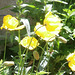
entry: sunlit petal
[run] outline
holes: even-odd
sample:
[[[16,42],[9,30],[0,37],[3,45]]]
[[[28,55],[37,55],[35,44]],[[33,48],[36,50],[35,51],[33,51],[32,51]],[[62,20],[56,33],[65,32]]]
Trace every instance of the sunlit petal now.
[[[56,30],[60,32],[61,26],[62,28],[61,19],[56,15],[54,15],[50,12],[48,12],[45,17],[44,21],[44,25],[45,25],[47,30],[50,31],[55,31]]]
[[[39,44],[37,39],[36,38],[27,36],[28,37],[24,37],[21,41],[20,43],[22,46],[31,50],[35,49]]]
[[[37,23],[34,29],[34,32],[40,37],[44,40],[47,41],[53,41],[51,40],[55,39],[55,37],[58,33],[58,31],[53,31],[51,32],[47,30],[45,26],[44,26],[39,23]]]
[[[14,30],[19,30],[24,28],[26,26],[24,25],[19,26],[19,22],[16,18],[11,16],[12,15],[6,15],[5,17],[4,15],[3,21],[3,25],[1,27],[2,30],[3,28],[7,30],[13,31]]]
[[[70,70],[75,71],[75,52],[70,54],[69,54],[66,59],[67,59],[68,63],[68,66],[72,69]]]

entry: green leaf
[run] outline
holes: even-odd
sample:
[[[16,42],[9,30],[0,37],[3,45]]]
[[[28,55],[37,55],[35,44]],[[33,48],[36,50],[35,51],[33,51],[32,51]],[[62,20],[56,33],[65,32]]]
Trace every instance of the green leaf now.
[[[3,60],[1,58],[0,62],[0,66],[2,64]]]
[[[71,16],[75,15],[75,9],[72,9],[70,16]]]
[[[75,15],[75,9],[69,10],[71,9],[64,9],[62,10],[66,12],[68,16],[72,16]]]
[[[14,46],[11,48],[9,49],[11,50],[16,53],[17,53],[19,49],[18,46]]]
[[[2,10],[13,6],[11,5],[10,5],[0,8],[0,10]]]
[[[41,0],[40,0],[36,0],[34,1],[41,2]]]
[[[17,3],[21,4],[25,1],[23,0],[17,0],[18,1],[15,3],[19,4]]]
[[[62,72],[59,72],[55,75],[64,75],[65,71],[60,71]]]
[[[30,24],[28,20],[28,19],[23,18],[22,17],[21,22],[23,22],[23,23],[26,27],[27,33],[29,37],[30,35]]]
[[[19,13],[19,8],[16,6],[13,7],[15,8],[9,9],[14,12]]]
[[[36,7],[33,5],[28,5],[29,7],[34,8]]]
[[[58,3],[69,4],[67,2],[59,0],[47,0],[49,1],[60,2]]]
[[[57,1],[59,0],[55,1],[57,2],[65,4],[69,4],[67,2],[63,1]]]
[[[21,4],[21,6],[20,4],[21,8],[28,6],[28,4]]]
[[[68,9],[63,9],[63,11],[67,13],[68,11]]]
[[[59,56],[61,55],[57,56],[55,60],[54,59],[55,63],[59,63],[57,62],[64,60],[66,56],[65,55]]]
[[[37,75],[34,73],[29,73],[31,74],[27,74],[30,75]]]
[[[67,32],[72,33],[72,32],[68,26],[64,26],[63,29],[65,29]]]
[[[36,75],[41,75],[46,74],[50,74],[50,72],[40,71],[41,72],[37,72]]]
[[[65,14],[61,14],[63,13],[56,12],[56,13],[65,17],[67,17],[67,15]]]

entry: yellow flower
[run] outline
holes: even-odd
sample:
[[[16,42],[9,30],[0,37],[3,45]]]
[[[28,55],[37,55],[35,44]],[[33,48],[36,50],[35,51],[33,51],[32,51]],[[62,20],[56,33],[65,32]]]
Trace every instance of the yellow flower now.
[[[35,33],[44,40],[47,41],[51,41],[55,39],[55,36],[60,32],[56,31],[51,31],[51,32],[47,30],[45,26],[42,25],[38,22],[35,27],[34,30]]]
[[[21,41],[20,43],[22,46],[31,50],[35,49],[39,44],[36,38],[27,36],[28,37],[24,37]]]
[[[34,27],[34,32],[44,40],[46,41],[50,41],[54,40],[56,35],[58,35],[62,26],[61,22],[60,24],[61,20],[57,17],[59,16],[54,15],[53,16],[51,12],[49,12],[45,15],[44,24],[45,25],[41,25],[38,21],[38,23],[36,23],[35,29]]]
[[[69,54],[66,59],[67,59],[68,63],[68,66],[72,69],[70,70],[75,71],[75,52],[70,54]]]
[[[47,30],[50,31],[59,31],[60,33],[61,26],[62,28],[61,20],[57,15],[53,15],[51,14],[53,13],[49,12],[45,15],[44,24],[45,25]]]
[[[19,21],[14,17],[13,17],[10,15],[6,15],[5,17],[4,15],[3,21],[3,25],[1,27],[2,30],[3,28],[11,31],[13,30],[17,30],[22,29],[25,27],[24,25],[17,27],[19,25]]]

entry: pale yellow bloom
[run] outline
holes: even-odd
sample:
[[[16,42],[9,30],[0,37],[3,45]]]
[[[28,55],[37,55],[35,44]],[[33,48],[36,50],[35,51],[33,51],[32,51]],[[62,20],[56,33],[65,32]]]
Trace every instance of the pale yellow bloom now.
[[[44,24],[45,25],[47,30],[50,31],[56,31],[60,32],[61,26],[62,28],[61,19],[56,15],[54,15],[50,12],[49,12],[45,15]]]
[[[46,41],[50,41],[54,40],[56,35],[58,35],[60,31],[62,26],[61,21],[58,17],[57,15],[53,15],[51,14],[53,13],[49,12],[45,15],[44,24],[42,26],[39,22],[37,23],[36,24],[36,25],[34,29],[34,32],[44,40]]]
[[[18,27],[19,23],[19,22],[16,18],[11,16],[12,15],[6,15],[5,17],[4,15],[3,21],[3,25],[1,27],[2,30],[3,28],[11,31],[14,30],[19,30],[24,28],[26,26],[24,25]]]
[[[75,71],[75,52],[70,54],[69,54],[66,59],[67,59],[68,63],[68,66],[72,69],[70,70]]]
[[[24,37],[21,41],[20,43],[22,46],[31,50],[35,49],[39,44],[37,39],[36,38],[27,36],[28,37]]]
[[[55,39],[55,36],[60,32],[56,31],[51,31],[51,32],[47,30],[45,26],[42,25],[38,22],[35,27],[34,30],[35,33],[44,40],[47,41],[51,41]]]

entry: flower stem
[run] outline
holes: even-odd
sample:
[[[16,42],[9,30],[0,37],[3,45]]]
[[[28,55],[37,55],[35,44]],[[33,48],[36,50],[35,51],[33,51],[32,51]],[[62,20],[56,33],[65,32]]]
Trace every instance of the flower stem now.
[[[3,57],[4,61],[5,61],[6,49],[7,37],[7,30],[6,32],[5,42],[4,53],[4,59]]]
[[[19,43],[19,58],[21,58],[21,46]],[[19,42],[20,43],[20,29],[18,32]]]
[[[63,66],[69,62],[65,62],[60,68],[58,71],[59,74],[62,68],[63,67],[65,67]]]
[[[21,56],[21,46],[19,43],[19,51],[18,56],[19,54],[19,59],[21,59],[19,65],[18,75],[19,75],[21,64],[22,57]],[[18,32],[19,42],[20,43],[20,29]]]

